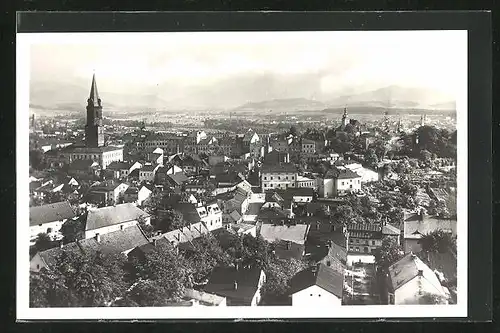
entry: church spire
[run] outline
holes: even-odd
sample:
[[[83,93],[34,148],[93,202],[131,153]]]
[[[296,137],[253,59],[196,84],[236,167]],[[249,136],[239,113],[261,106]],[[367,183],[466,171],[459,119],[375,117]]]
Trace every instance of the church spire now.
[[[91,103],[96,106],[100,106],[101,104],[101,100],[100,100],[97,88],[97,86],[95,78],[95,72],[93,75],[92,81],[89,98],[88,102]]]

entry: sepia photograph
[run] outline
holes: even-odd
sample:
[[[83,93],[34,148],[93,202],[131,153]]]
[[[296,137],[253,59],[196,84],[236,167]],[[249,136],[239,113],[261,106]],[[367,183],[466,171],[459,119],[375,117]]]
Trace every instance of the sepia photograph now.
[[[18,251],[18,298],[25,317],[42,319],[107,318],[278,318],[297,317],[346,318],[395,316],[452,317],[467,316],[467,30],[415,31],[289,31],[123,33],[68,33],[18,34],[17,74],[18,94],[18,166]]]

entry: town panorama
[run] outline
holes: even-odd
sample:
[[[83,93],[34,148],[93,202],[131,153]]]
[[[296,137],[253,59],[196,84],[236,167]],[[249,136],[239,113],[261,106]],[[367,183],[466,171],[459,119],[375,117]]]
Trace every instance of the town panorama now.
[[[264,113],[243,109],[238,112],[190,112],[164,115],[153,110],[124,114],[103,112],[107,97],[98,90],[99,73],[89,73],[89,93],[81,96],[87,107],[68,114],[44,113],[34,108],[30,115],[30,301],[30,307],[251,306],[283,305],[309,307],[338,307],[346,305],[455,304],[457,291],[456,210],[456,116],[454,112],[415,109],[404,111],[389,107],[370,110],[346,106],[307,112],[276,104],[301,103],[297,100],[273,100]]]

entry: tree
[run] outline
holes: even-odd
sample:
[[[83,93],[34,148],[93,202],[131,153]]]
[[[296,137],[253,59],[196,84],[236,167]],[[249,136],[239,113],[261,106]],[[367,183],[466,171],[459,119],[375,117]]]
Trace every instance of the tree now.
[[[191,272],[184,258],[178,255],[174,249],[168,244],[159,243],[152,251],[145,254],[144,260],[139,260],[135,261],[135,268],[138,273],[140,279],[152,281],[161,287],[166,300],[177,300],[184,295],[185,288],[192,288],[192,283]]]
[[[118,301],[114,305],[131,307],[144,306],[166,306],[170,298],[170,297],[166,290],[158,282],[150,280],[139,280],[131,289],[127,291],[124,297]]]
[[[39,233],[37,237],[37,239],[34,246],[37,252],[41,252],[53,247],[54,245],[50,237],[47,233]]]
[[[427,164],[429,164],[431,160],[432,156],[432,154],[427,150],[421,150],[419,154],[419,159],[423,162]]]
[[[29,153],[29,160],[30,166],[34,168],[35,169],[39,170],[43,169],[44,165],[44,158],[43,151],[39,150],[30,150]]]
[[[433,294],[426,292],[419,298],[418,303],[420,304],[433,305],[442,304],[440,305],[448,304],[448,301],[446,297],[442,295]]]
[[[164,232],[170,231],[182,228],[182,227],[186,226],[187,222],[184,219],[183,214],[179,211],[174,209],[170,209],[172,210],[167,211],[164,217],[160,222],[157,227]]]
[[[233,261],[239,262],[244,266],[251,266],[260,268],[265,270],[268,264],[272,251],[268,242],[263,239],[260,235],[256,237],[246,234],[245,234],[238,237],[231,239],[229,247],[227,251]]]
[[[375,263],[378,267],[385,271],[394,263],[400,259],[404,256],[404,252],[401,246],[397,243],[397,239],[390,237],[385,237],[382,242],[382,246],[374,251]]]
[[[450,250],[456,252],[456,239],[452,234],[439,229],[432,232],[421,237],[420,242],[423,251],[430,252],[442,253],[446,252]]]
[[[76,220],[71,219],[65,222],[62,226],[60,231],[63,236],[63,241],[65,244],[73,242],[84,238],[84,234],[86,218],[87,214],[80,215]]]
[[[144,232],[146,236],[147,237],[149,238],[153,236],[154,232],[154,229],[152,225],[146,223],[146,220],[144,216],[139,216],[138,221],[138,223],[140,227]]]
[[[262,289],[262,295],[264,299],[274,299],[283,297],[288,295],[291,286],[290,282],[293,276],[307,267],[307,263],[296,259],[292,258],[290,259],[275,259],[270,261],[266,271],[266,280]]]
[[[369,148],[366,152],[364,156],[364,159],[367,166],[371,168],[376,169],[378,166],[378,162],[379,160],[374,149],[373,148]]]
[[[97,251],[92,253],[85,253],[73,251],[64,251],[57,259],[56,269],[64,278],[65,285],[73,296],[77,299],[78,306],[107,306],[124,293],[126,289],[126,285],[124,281],[125,272],[123,268],[126,259],[120,254],[104,254]]]
[[[63,307],[72,306],[76,303],[76,299],[71,295],[68,289],[64,284],[63,277],[43,269],[39,272],[30,272],[29,293],[29,301],[30,307]]]
[[[220,265],[225,266],[232,264],[229,255],[225,253],[218,243],[215,238],[205,235],[192,241],[193,248],[183,253],[188,265],[192,271],[194,282],[200,282],[204,281],[215,267]]]

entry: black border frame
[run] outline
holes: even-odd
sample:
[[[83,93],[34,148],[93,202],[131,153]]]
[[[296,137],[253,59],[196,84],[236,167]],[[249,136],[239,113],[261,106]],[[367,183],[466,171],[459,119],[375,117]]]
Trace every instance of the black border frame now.
[[[468,132],[469,136],[468,159],[468,176],[469,202],[468,231],[469,235],[468,318],[440,318],[435,320],[423,318],[396,318],[383,321],[490,321],[493,306],[492,299],[492,215],[492,199],[491,134],[487,129],[492,122],[491,103],[492,94],[491,21],[491,13],[483,11],[461,12],[291,12],[161,12],[157,13],[105,12],[88,12],[84,13],[70,12],[28,12],[18,13],[17,32],[80,32],[183,31],[242,31],[257,30],[264,31],[287,30],[462,30],[468,30],[468,78],[469,82],[468,95]],[[376,319],[337,319],[319,320],[325,322],[344,322],[377,321]],[[258,322],[258,320],[244,320],[248,322]],[[10,288],[11,293],[15,293],[15,288]],[[14,312],[14,304],[9,310]],[[15,300],[15,295],[10,300]]]

